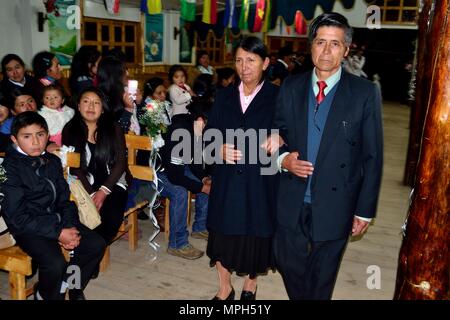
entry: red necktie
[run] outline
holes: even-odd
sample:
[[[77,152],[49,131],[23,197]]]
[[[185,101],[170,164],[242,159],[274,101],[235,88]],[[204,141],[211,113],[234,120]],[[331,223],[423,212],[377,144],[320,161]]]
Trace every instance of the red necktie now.
[[[319,86],[319,91],[316,97],[316,101],[318,105],[323,101],[325,97],[324,90],[327,86],[326,82],[324,81],[317,81],[317,85]]]

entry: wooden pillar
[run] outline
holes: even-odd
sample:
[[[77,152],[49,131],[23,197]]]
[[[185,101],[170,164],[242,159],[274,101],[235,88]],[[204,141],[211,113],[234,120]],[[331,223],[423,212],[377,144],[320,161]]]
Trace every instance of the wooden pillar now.
[[[416,66],[416,86],[415,99],[410,104],[411,109],[409,126],[410,132],[407,156],[404,175],[404,184],[413,187],[415,181],[424,125],[427,109],[427,101],[429,97],[431,84],[431,77],[432,73],[429,69],[429,64],[424,61],[431,61],[436,54],[437,46],[433,43],[434,39],[429,36],[431,31],[429,23],[432,22],[432,7],[435,0],[421,0],[422,4],[422,9],[420,13],[418,24],[419,28],[418,42],[416,56],[417,63]]]
[[[450,71],[450,0],[432,1],[434,9],[429,14],[429,26],[427,30],[420,29],[421,33],[426,32],[427,43],[434,47],[428,50],[434,54],[425,59],[419,61],[420,68],[424,68],[424,78],[430,79],[429,93],[418,96],[418,103],[427,111],[413,198],[408,217],[405,235],[400,252],[395,294],[393,299],[450,299],[450,293],[450,194],[450,83],[449,79]],[[418,91],[426,89],[422,87]]]

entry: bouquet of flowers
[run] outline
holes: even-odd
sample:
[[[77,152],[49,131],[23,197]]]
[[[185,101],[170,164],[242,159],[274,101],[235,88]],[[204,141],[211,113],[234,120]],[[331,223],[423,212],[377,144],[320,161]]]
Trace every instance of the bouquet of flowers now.
[[[146,135],[152,138],[152,146],[154,151],[158,151],[164,144],[164,140],[163,140],[161,135],[167,131],[167,128],[170,124],[169,111],[170,105],[167,101],[161,102],[148,98],[145,101],[145,105],[143,108],[142,113],[139,117],[139,122],[145,126],[146,131]]]

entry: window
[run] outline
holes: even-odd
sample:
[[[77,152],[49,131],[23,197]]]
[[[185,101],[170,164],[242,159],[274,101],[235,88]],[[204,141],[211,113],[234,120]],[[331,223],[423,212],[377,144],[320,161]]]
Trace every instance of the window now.
[[[201,41],[197,35],[196,40],[197,53],[203,51],[207,53],[209,57],[211,65],[222,65],[224,61],[224,43],[223,39],[216,38],[212,30],[210,30],[205,40]]]
[[[377,0],[373,3],[381,8],[381,22],[385,24],[408,24],[415,25],[418,17],[418,0]]]
[[[270,53],[278,53],[279,49],[285,46],[291,46],[293,52],[298,53],[309,53],[308,39],[304,37],[285,37],[271,36],[267,36],[267,46]]]
[[[125,54],[127,63],[134,64],[140,64],[142,60],[142,54],[140,37],[141,33],[140,28],[140,24],[132,22],[111,20],[90,18],[85,17],[82,25],[81,36],[81,41],[82,45],[86,45],[94,47],[102,53],[104,53],[113,48],[120,48]]]

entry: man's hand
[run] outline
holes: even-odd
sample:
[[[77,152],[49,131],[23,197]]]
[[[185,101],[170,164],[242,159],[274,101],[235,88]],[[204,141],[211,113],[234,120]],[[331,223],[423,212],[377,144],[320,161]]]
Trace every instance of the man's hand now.
[[[352,232],[352,236],[358,236],[363,234],[368,229],[370,222],[362,220],[356,217],[354,217],[353,221]]]
[[[261,146],[269,155],[274,154],[279,148],[285,144],[285,143],[281,136],[277,134],[273,134],[269,136]]]
[[[202,180],[203,186],[201,190],[201,192],[206,194],[209,195],[211,186],[211,178],[209,177],[204,177]]]
[[[62,230],[58,239],[58,240],[63,247],[68,250],[72,250],[78,246],[80,241],[79,231],[74,227],[70,228],[66,228],[62,229]]]
[[[299,153],[295,151],[288,154],[283,160],[281,164],[281,167],[288,170],[288,171],[297,176],[303,178],[307,178],[307,177],[312,175],[314,170],[312,163],[298,159],[299,155]]]
[[[227,163],[231,164],[235,164],[235,162],[241,160],[242,156],[242,152],[240,150],[236,150],[234,149],[234,145],[228,144],[224,144],[221,149],[221,155],[220,153],[221,158],[225,160]]]

